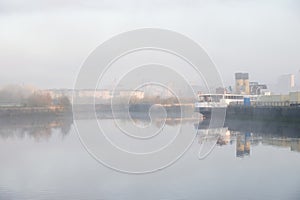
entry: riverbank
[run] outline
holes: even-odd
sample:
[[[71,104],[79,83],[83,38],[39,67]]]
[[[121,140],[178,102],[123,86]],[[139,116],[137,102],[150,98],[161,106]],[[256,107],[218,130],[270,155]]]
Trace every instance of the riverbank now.
[[[56,106],[36,107],[28,107],[16,106],[13,106],[9,107],[0,107],[0,117],[3,118],[18,116],[24,116],[41,115],[45,116],[50,115],[67,115],[72,114],[72,112],[71,108],[68,107],[68,108],[61,106]]]
[[[189,116],[193,111],[193,104],[148,104],[118,104],[114,105],[106,104],[99,104],[93,105],[91,104],[73,105],[73,107],[54,106],[36,107],[15,106],[7,107],[0,107],[0,117],[20,116],[43,115],[47,116],[48,115],[72,115],[73,113],[88,114],[94,114],[95,112],[99,115],[106,115],[113,112],[116,113],[126,113],[128,112],[135,113],[139,116],[144,116],[142,115],[148,116],[151,111],[153,115],[158,113],[161,114],[162,108],[168,116],[176,116],[180,117],[181,115],[185,116]]]

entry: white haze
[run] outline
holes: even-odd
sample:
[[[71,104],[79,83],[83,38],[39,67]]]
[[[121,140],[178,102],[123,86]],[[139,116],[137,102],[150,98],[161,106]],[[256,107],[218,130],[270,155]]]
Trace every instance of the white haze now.
[[[251,80],[266,83],[274,83],[281,74],[296,73],[300,70],[300,3],[296,0],[231,0],[195,1],[191,0],[183,1],[176,0],[171,1],[161,0],[147,1],[135,0],[125,1],[119,0],[115,1],[55,0],[47,0],[43,1],[33,0],[24,1],[20,0],[0,0],[0,85],[9,84],[29,84],[44,88],[71,88],[73,84],[81,64],[91,51],[102,42],[119,33],[130,30],[145,27],[152,27],[170,29],[185,34],[199,43],[208,53],[215,62],[226,85],[233,84],[234,73],[238,71],[249,72]],[[197,84],[197,80],[193,81]]]

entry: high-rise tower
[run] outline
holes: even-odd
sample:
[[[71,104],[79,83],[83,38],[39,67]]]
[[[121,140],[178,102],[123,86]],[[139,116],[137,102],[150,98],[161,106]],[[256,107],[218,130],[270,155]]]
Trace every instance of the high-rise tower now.
[[[236,81],[235,85],[236,93],[239,94],[250,94],[249,79],[249,74],[247,73],[235,73],[235,81]]]

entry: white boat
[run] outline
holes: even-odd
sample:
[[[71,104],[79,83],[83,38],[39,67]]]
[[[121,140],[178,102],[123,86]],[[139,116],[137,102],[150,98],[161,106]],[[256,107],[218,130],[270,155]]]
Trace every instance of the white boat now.
[[[229,104],[235,103],[238,104],[242,104],[244,101],[244,95],[232,94],[201,94],[200,96],[199,94],[199,99],[195,104],[195,111],[200,113],[207,117],[210,116],[212,109],[216,109],[214,110],[221,109],[225,109],[227,108]]]

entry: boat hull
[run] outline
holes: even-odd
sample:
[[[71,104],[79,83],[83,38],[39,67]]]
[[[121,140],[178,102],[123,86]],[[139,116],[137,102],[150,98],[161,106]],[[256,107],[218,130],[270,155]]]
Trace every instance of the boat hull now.
[[[226,107],[196,107],[195,110],[195,112],[199,112],[201,114],[206,118],[210,118],[212,115],[212,113],[218,114],[223,113],[227,112],[226,111]]]

